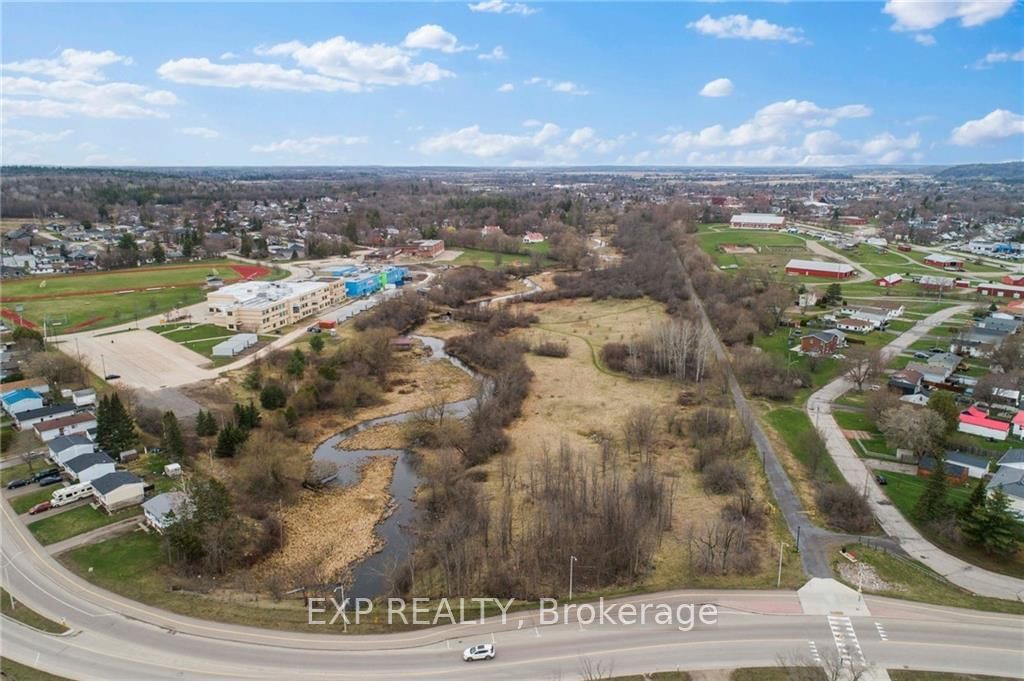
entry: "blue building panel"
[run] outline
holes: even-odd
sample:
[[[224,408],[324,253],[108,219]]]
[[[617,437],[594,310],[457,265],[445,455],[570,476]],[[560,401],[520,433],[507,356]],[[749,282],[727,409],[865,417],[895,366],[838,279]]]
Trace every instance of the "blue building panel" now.
[[[379,276],[371,274],[372,275],[365,275],[355,279],[350,279],[345,282],[346,295],[349,297],[359,297],[371,294],[380,288]]]

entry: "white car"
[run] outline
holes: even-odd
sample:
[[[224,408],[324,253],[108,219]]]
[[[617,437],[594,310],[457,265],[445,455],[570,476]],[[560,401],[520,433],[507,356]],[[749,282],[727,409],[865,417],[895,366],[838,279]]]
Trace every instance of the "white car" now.
[[[468,648],[464,651],[463,658],[465,662],[493,659],[496,653],[494,644],[479,644]]]

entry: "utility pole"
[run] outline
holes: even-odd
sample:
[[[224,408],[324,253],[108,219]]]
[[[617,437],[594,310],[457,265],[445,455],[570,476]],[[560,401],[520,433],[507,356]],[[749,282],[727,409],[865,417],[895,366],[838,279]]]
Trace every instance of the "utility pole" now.
[[[784,549],[786,545],[784,542],[780,542],[779,560],[778,567],[777,588],[781,587],[781,576],[783,561],[783,555]]]
[[[103,380],[106,380],[107,374],[107,372],[105,366],[105,357],[102,353],[101,355],[101,359],[103,375],[102,376]]]
[[[576,556],[570,555],[570,564],[569,587],[569,594],[568,599],[571,601],[573,597],[573,586],[574,568],[574,564],[577,560]]]

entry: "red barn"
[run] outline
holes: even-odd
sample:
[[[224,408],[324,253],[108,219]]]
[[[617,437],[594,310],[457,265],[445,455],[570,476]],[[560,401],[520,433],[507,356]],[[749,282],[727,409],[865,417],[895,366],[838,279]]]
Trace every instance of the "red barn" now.
[[[821,261],[793,259],[787,263],[785,270],[787,274],[819,277],[826,278],[845,279],[853,276],[855,270],[850,264]]]
[[[896,273],[895,273],[879,278],[876,282],[878,286],[889,288],[900,284],[903,280],[902,276]]]
[[[932,266],[939,267],[948,270],[963,270],[965,262],[962,258],[944,254],[932,254],[924,257],[924,263]]]
[[[982,295],[998,297],[1015,298],[1024,298],[1024,286],[1017,286],[1002,284],[990,283],[988,284],[980,284],[977,288],[978,292]]]
[[[1024,274],[1008,274],[1001,278],[1002,283],[1013,286],[1024,286]]]

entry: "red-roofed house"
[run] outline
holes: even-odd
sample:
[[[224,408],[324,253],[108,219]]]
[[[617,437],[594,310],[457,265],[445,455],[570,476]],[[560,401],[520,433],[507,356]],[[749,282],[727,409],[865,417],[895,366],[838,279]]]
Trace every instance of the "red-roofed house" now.
[[[1012,433],[1017,437],[1024,438],[1024,411],[1019,411],[1014,417],[1011,422],[1012,424]]]
[[[504,234],[502,227],[498,225],[485,225],[481,231],[481,235],[485,237],[487,236],[500,235]]]
[[[1011,425],[1010,423],[990,418],[987,413],[974,405],[960,413],[958,431],[1000,441],[1007,439]]]
[[[530,244],[537,243],[541,243],[545,241],[544,235],[539,232],[533,231],[529,231],[525,233],[522,239],[523,243]]]
[[[1001,280],[1002,283],[1012,286],[1024,286],[1024,274],[1008,274],[1003,276]]]
[[[892,287],[900,284],[903,280],[902,276],[896,273],[893,273],[880,278],[876,282],[878,286],[885,287]]]

